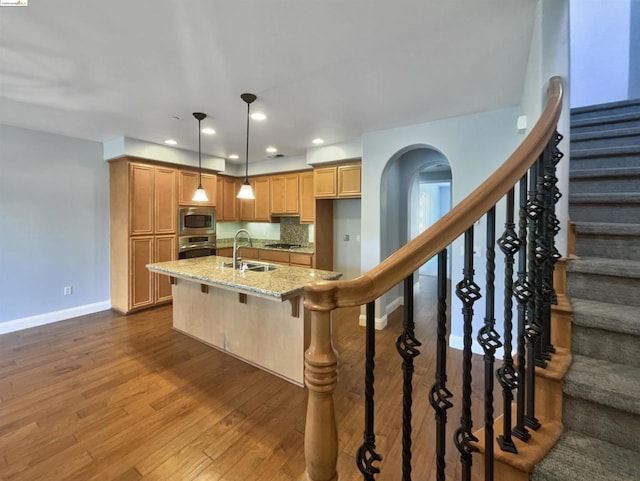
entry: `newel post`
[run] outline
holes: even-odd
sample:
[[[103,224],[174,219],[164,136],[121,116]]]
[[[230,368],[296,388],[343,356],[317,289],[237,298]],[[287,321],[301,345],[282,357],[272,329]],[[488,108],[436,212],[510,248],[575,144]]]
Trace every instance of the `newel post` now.
[[[338,480],[337,473],[338,441],[333,396],[337,383],[337,367],[338,357],[332,343],[331,311],[317,311],[311,310],[311,321],[310,344],[305,353],[305,380],[308,391],[308,398],[305,433],[305,452],[306,472],[305,479],[309,481],[334,481]]]

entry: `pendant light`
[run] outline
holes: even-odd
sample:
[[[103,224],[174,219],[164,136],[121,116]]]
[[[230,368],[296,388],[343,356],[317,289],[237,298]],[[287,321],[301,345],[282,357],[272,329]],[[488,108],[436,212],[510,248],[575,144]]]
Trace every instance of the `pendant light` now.
[[[208,202],[208,197],[205,191],[202,186],[201,156],[201,121],[208,116],[204,113],[198,112],[194,112],[193,115],[198,121],[198,148],[199,170],[199,182],[198,187],[195,192],[192,198],[193,201],[202,202]]]
[[[255,197],[248,179],[248,159],[249,137],[250,104],[256,100],[256,95],[249,93],[242,93],[241,96],[242,100],[247,103],[247,116],[246,143],[245,166],[245,179],[243,184],[236,198],[243,199],[255,199]]]

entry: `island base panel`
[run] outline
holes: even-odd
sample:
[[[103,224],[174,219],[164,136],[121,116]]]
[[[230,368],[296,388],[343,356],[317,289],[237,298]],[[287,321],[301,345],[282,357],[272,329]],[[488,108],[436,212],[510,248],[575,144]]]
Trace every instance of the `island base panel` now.
[[[309,341],[305,335],[308,331],[308,315],[301,317],[291,317],[291,304],[248,295],[245,303],[239,302],[238,293],[212,286],[207,293],[202,292],[198,283],[180,280],[173,286],[173,324],[175,329],[234,356],[282,377],[300,386],[304,384],[304,351]],[[303,303],[302,297],[295,302]]]

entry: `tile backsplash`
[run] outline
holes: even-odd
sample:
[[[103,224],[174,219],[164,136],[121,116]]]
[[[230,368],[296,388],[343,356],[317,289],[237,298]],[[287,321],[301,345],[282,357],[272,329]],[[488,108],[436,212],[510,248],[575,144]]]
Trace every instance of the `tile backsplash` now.
[[[280,241],[288,243],[306,245],[309,243],[309,224],[300,224],[298,217],[280,217]]]

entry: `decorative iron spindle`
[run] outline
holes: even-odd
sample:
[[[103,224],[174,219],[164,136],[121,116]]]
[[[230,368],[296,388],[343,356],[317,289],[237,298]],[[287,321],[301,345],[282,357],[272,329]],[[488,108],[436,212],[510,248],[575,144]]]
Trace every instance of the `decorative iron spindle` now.
[[[464,255],[464,261],[463,280],[456,285],[456,294],[461,300],[463,305],[462,310],[464,326],[463,331],[463,356],[462,411],[460,427],[456,430],[454,440],[456,447],[460,453],[460,459],[462,467],[462,481],[471,481],[472,453],[478,451],[478,448],[469,443],[478,441],[472,432],[471,401],[472,388],[471,357],[473,309],[473,303],[481,297],[479,286],[473,280],[474,273],[473,262],[473,226],[465,232],[464,241],[465,246]]]
[[[527,276],[527,207],[527,183],[528,175],[524,174],[519,183],[519,237],[520,247],[518,253],[518,269],[517,280],[514,286],[514,294],[518,303],[517,358],[517,387],[516,424],[512,434],[522,441],[526,441],[531,437],[525,425],[525,409],[526,401],[525,397],[526,367],[525,329],[526,323],[527,308],[532,292]]]
[[[496,241],[495,232],[495,205],[486,214],[487,223],[486,234],[486,293],[484,326],[479,330],[477,339],[484,352],[484,362],[485,370],[484,374],[485,452],[484,464],[485,468],[485,481],[493,481],[494,475],[494,450],[493,446],[494,436],[494,409],[493,402],[495,351],[502,346],[499,335],[495,329],[495,245]]]
[[[430,391],[430,404],[435,411],[436,425],[436,481],[445,481],[446,428],[447,418],[447,410],[454,405],[448,400],[454,395],[446,388],[447,377],[446,373],[447,333],[447,272],[447,250],[445,249],[438,254],[437,295],[438,299],[437,312],[437,321],[436,366],[435,381]]]
[[[512,413],[513,391],[518,385],[518,380],[512,356],[513,276],[514,256],[519,251],[521,243],[515,231],[514,216],[514,187],[507,193],[506,206],[506,215],[505,230],[497,242],[505,257],[504,306],[504,353],[503,364],[498,370],[498,380],[503,390],[503,433],[498,438],[498,442],[502,450],[513,453],[518,453],[512,438]]]
[[[371,302],[366,305],[366,338],[365,342],[366,346],[365,360],[365,420],[364,441],[356,455],[356,463],[358,468],[363,475],[364,481],[374,481],[374,475],[380,472],[379,468],[372,463],[381,461],[382,457],[375,450],[376,445],[375,441],[374,420],[374,378],[375,356],[375,302]]]
[[[539,173],[538,160],[530,168],[529,187],[527,205],[528,227],[528,278],[529,284],[532,288],[532,295],[529,300],[527,312],[527,323],[525,327],[525,333],[527,341],[527,362],[526,383],[527,399],[526,404],[525,425],[534,430],[539,429],[540,425],[535,415],[535,381],[536,351],[539,347],[538,342],[541,331],[540,321],[542,297],[540,259],[537,255],[538,238],[541,234],[540,229],[540,220],[544,211],[538,189],[539,181],[538,177]]]
[[[422,345],[415,337],[413,285],[413,273],[404,280],[404,310],[403,331],[396,341],[396,349],[403,359],[402,365],[403,375],[403,406],[402,417],[403,421],[402,426],[402,481],[411,481],[411,473],[412,469],[411,462],[411,436],[412,428],[411,424],[412,416],[412,381],[414,369],[414,358],[418,356],[421,352],[416,348]]]

